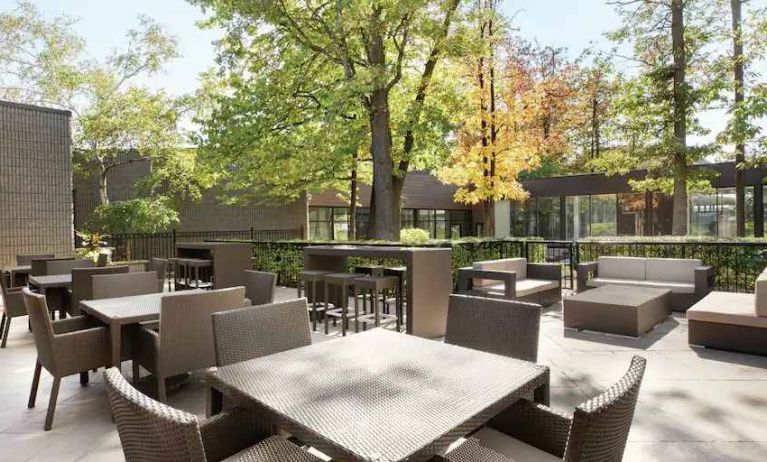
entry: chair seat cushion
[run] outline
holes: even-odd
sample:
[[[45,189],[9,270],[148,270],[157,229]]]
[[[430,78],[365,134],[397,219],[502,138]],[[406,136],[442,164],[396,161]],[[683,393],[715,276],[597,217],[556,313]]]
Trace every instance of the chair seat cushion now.
[[[604,277],[597,277],[587,280],[586,285],[590,287],[600,287],[606,285],[625,285],[643,287],[647,287],[663,289],[668,289],[675,293],[695,293],[695,285],[691,283],[668,281],[642,280]]]
[[[688,320],[737,325],[767,329],[767,317],[756,316],[754,305],[754,294],[744,293],[718,292],[714,291],[710,293],[685,312]]]
[[[486,261],[474,262],[472,266],[475,270],[498,271],[502,271],[515,272],[517,281],[525,279],[527,276],[527,258],[509,258],[507,259],[492,260]],[[489,286],[497,284],[497,280],[475,278],[472,284],[476,287],[485,286]]]
[[[559,287],[557,281],[552,280],[530,279],[526,279],[521,281],[516,281],[516,297],[522,297],[549,290],[555,289]],[[495,296],[503,296],[505,293],[505,285],[501,283],[486,286],[474,287],[473,291]]]
[[[447,459],[452,462],[487,461],[500,461],[504,460],[534,462],[561,462],[562,459],[512,437],[493,429],[484,427],[472,436],[472,440],[468,441],[453,451],[447,454]],[[475,445],[474,439],[478,440],[479,445]]]
[[[273,436],[266,439],[252,446],[229,457],[223,460],[230,462],[322,462],[322,460],[281,437]]]

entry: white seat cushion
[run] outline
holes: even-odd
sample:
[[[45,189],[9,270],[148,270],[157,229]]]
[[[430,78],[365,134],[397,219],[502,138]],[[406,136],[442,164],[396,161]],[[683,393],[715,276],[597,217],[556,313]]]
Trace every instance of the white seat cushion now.
[[[597,258],[598,266],[598,276],[602,277],[613,278],[641,280],[646,279],[646,258],[638,257],[613,257],[607,256]]]
[[[757,316],[763,317],[767,317],[767,269],[757,277],[755,284],[755,312]]]
[[[675,293],[695,293],[695,287],[693,283],[688,283],[669,281],[655,281],[615,278],[601,277],[588,279],[586,285],[590,287],[598,287],[606,285],[622,285],[668,289]]]
[[[549,290],[559,288],[557,281],[550,280],[528,279],[520,281],[516,281],[516,297],[522,297]],[[474,291],[489,295],[498,296],[505,296],[505,285],[502,283],[496,283],[496,284],[477,287],[474,287]]]
[[[706,322],[728,324],[761,328],[767,329],[767,317],[756,316],[754,305],[755,298],[754,294],[743,293],[721,292],[713,291],[685,312],[687,319]]]
[[[485,427],[471,436],[478,439],[481,446],[488,448],[515,461],[544,462],[562,462],[562,459],[523,442],[517,439],[493,429]]]
[[[527,260],[524,258],[509,258],[507,259],[503,259],[486,261],[474,262],[473,265],[473,269],[491,271],[503,271],[516,272],[516,281],[526,279]],[[494,285],[500,281],[485,279],[474,279],[472,284],[476,287]]]
[[[695,280],[695,268],[702,266],[702,261],[698,259],[653,258],[647,258],[646,279],[660,281],[672,281],[692,283],[694,284]]]

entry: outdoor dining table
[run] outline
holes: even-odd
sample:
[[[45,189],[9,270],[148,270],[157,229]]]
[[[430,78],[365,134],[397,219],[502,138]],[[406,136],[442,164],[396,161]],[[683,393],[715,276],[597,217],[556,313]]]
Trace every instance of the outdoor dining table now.
[[[547,405],[549,397],[549,369],[541,365],[382,329],[375,329],[358,334],[208,370],[205,379],[213,389],[211,408],[215,412],[220,410],[223,395],[231,396],[240,404],[254,409],[265,422],[284,430],[336,460],[391,462],[428,460],[444,451],[452,442],[476,429],[518,400],[532,397]]]
[[[162,298],[168,293],[153,293],[142,295],[92,300],[85,300],[80,302],[80,309],[87,315],[97,319],[109,326],[112,350],[112,365],[119,368],[121,363],[122,329],[126,326],[159,319]],[[184,291],[185,294],[198,292],[194,291]]]
[[[70,272],[66,274],[44,275],[30,276],[28,280],[28,285],[32,288],[36,288],[40,294],[45,295],[48,290],[59,290],[63,291],[71,287],[72,283],[72,277]],[[59,308],[60,318],[63,319],[66,315],[66,308],[63,303]]]
[[[10,283],[9,286],[12,287],[16,285],[16,279],[17,275],[24,275],[26,280],[31,272],[31,265],[17,265],[19,266],[9,267],[4,269],[3,272],[8,274]]]

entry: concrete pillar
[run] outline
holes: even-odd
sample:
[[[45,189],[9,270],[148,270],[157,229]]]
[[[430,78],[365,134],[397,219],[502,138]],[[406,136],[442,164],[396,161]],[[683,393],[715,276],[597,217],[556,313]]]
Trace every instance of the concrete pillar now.
[[[511,203],[507,200],[502,201],[498,201],[494,203],[495,213],[495,238],[505,238],[510,237],[511,221]]]

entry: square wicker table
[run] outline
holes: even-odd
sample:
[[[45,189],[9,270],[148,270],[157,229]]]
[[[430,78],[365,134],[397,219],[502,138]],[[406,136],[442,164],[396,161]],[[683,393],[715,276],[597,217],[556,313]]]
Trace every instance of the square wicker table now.
[[[218,410],[222,394],[234,397],[241,404],[255,409],[265,421],[287,431],[335,459],[384,462],[428,460],[446,449],[452,442],[474,430],[518,400],[535,395],[537,401],[548,403],[549,369],[544,366],[381,329],[374,330],[209,370],[206,379],[214,390],[212,407]]]
[[[60,291],[63,298],[66,294],[65,291],[72,286],[72,277],[70,273],[64,274],[29,276],[28,285],[32,288],[36,288],[40,294],[45,295],[49,290]],[[65,303],[62,302],[61,306],[59,306],[59,315],[61,319],[64,319],[66,315],[66,310]],[[55,312],[51,309],[51,316]]]
[[[168,293],[155,293],[143,295],[80,301],[80,309],[88,315],[101,321],[109,326],[112,346],[112,365],[119,368],[121,363],[122,329],[126,326],[159,319],[161,303],[162,298]],[[186,291],[183,293],[192,293],[197,291]]]

